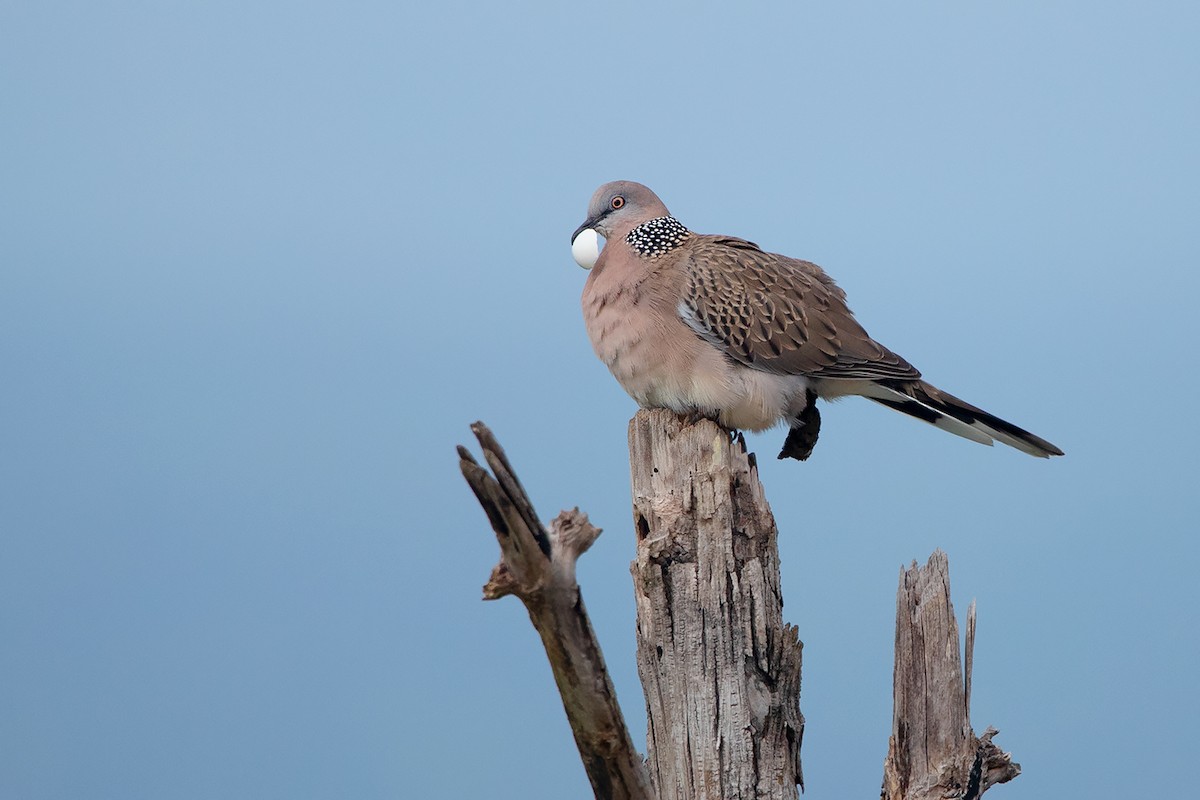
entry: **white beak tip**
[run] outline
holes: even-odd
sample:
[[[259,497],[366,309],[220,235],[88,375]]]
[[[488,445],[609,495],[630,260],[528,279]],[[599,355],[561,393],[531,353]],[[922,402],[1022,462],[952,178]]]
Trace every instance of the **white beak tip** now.
[[[595,264],[598,259],[601,250],[599,236],[596,231],[590,228],[585,228],[573,241],[571,247],[572,256],[577,264],[584,269],[590,270]]]

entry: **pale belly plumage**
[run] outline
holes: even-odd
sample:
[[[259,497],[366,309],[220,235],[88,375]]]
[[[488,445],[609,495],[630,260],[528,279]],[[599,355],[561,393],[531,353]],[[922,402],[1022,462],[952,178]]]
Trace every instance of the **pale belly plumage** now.
[[[719,349],[699,338],[675,313],[674,305],[619,291],[611,295],[596,291],[584,294],[583,308],[588,334],[596,354],[639,406],[668,408],[679,413],[699,412],[717,418],[725,427],[756,431],[766,429],[799,413],[805,405],[808,382],[803,376],[783,376],[736,366]]]

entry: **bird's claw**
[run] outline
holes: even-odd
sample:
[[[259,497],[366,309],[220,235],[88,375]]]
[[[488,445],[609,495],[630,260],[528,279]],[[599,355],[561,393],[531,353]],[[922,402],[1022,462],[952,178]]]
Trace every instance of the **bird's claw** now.
[[[698,409],[694,409],[683,416],[685,423],[690,426],[695,424],[703,420],[707,420],[715,423],[722,428],[717,414],[709,413],[704,412]]]

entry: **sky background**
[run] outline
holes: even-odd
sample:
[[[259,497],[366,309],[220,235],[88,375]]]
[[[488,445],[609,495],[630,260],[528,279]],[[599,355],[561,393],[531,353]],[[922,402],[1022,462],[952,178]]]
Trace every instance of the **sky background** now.
[[[804,762],[809,798],[877,797],[890,727],[894,599],[900,566],[945,548],[959,617],[979,599],[973,726],[994,725],[1025,773],[989,798],[1142,797],[1177,794],[1200,712],[1196,430],[1200,196],[1200,8],[1193,3],[1017,2],[726,6],[622,4],[0,2],[0,798],[564,798],[590,795],[543,652],[518,600],[479,601],[498,548],[458,469],[454,449],[477,418],[492,426],[545,519],[578,504],[606,532],[580,564],[579,580],[636,743],[644,746],[645,712],[636,673],[626,424],[636,408],[590,351],[577,302],[586,275],[571,260],[568,240],[597,184],[618,178],[647,182],[690,229],[744,236],[771,250],[820,262],[841,284],[868,330],[944,388],[1055,441],[1068,455],[1048,462],[952,437],[860,399],[825,407],[821,442],[809,463],[775,461],[782,431],[748,437],[779,524],[786,615],[804,639]]]

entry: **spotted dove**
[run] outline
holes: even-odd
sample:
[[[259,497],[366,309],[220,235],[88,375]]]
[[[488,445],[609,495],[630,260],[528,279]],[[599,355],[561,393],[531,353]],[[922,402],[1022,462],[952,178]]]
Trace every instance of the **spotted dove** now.
[[[727,428],[760,431],[786,421],[790,429],[779,457],[808,458],[815,444],[821,421],[814,401],[856,394],[987,446],[997,440],[1038,458],[1063,454],[1054,444],[930,385],[911,364],[870,337],[846,305],[844,291],[816,264],[766,252],[751,242],[735,237],[692,233],[675,219],[652,190],[636,182],[618,181],[602,185],[591,198],[586,219],[572,236],[572,251],[578,264],[590,270],[582,296],[583,316],[593,348],[626,391],[643,407],[664,407],[680,413],[710,417]]]

